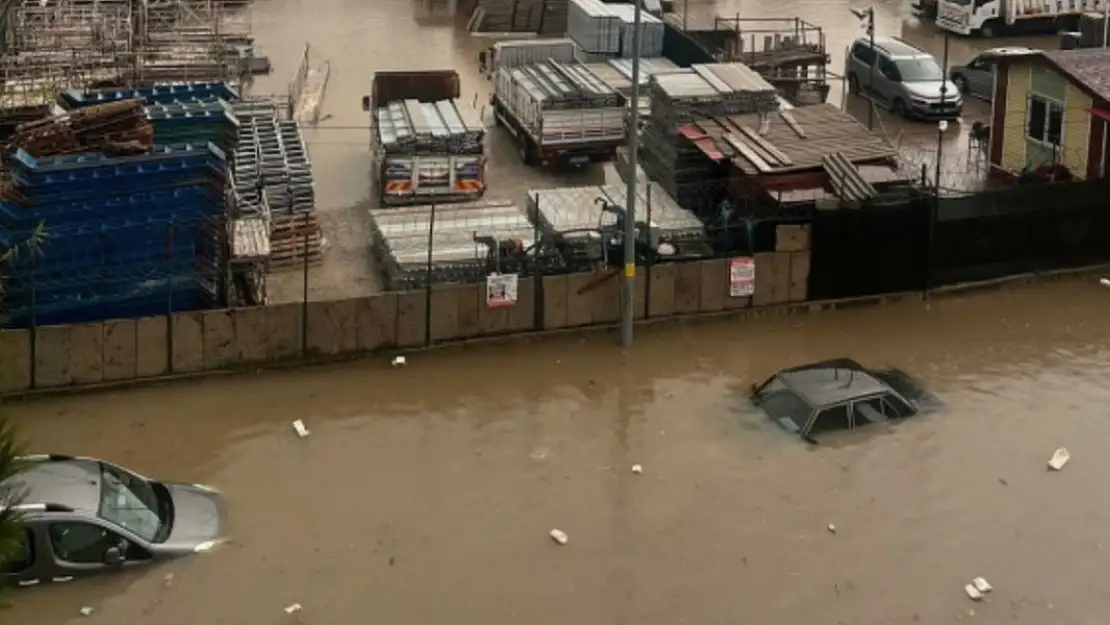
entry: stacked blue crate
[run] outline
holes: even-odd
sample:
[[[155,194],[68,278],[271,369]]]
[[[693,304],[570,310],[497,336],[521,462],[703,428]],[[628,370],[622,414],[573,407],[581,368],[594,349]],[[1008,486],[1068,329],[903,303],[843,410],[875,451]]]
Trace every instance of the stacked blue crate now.
[[[73,323],[208,308],[218,305],[226,221],[224,195],[229,165],[223,151],[211,143],[156,146],[149,155],[119,157],[91,154],[35,158],[21,150],[12,158],[10,166],[16,189],[0,204],[0,250],[24,241],[42,223],[46,237],[33,255],[22,254],[11,264],[5,296],[9,323],[16,325]]]
[[[104,89],[82,90],[71,89],[63,92],[59,99],[64,107],[71,110],[126,99],[142,98],[147,105],[162,103],[223,100],[227,102],[237,102],[240,98],[238,91],[228,83],[219,82],[215,83],[193,83],[132,89]]]

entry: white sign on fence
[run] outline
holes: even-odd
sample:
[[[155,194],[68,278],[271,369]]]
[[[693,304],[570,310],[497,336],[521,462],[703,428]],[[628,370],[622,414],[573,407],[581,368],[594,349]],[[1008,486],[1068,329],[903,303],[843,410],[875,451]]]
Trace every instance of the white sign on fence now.
[[[486,300],[488,308],[498,308],[514,306],[517,301],[518,285],[518,274],[491,274],[487,277],[486,286]]]
[[[731,297],[750,297],[754,295],[755,287],[755,262],[754,258],[747,257],[743,258],[734,258],[729,260],[729,293]]]

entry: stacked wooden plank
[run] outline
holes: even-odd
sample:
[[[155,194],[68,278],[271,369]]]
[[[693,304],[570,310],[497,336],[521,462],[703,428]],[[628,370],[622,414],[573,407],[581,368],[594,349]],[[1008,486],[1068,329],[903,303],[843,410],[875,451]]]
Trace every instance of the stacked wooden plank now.
[[[154,129],[147,120],[141,99],[130,99],[88,107],[62,115],[20,124],[4,149],[7,155],[21,148],[34,157],[52,156],[88,152],[102,152],[110,154],[140,154],[148,151],[153,144]]]
[[[306,265],[315,266],[323,262],[323,235],[314,213],[277,216],[273,218],[270,239],[270,260],[269,267],[271,271],[294,270],[302,268]]]

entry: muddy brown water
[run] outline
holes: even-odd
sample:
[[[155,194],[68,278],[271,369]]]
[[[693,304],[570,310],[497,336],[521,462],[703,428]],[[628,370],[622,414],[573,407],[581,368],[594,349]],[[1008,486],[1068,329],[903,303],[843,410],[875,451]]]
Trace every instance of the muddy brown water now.
[[[231,502],[233,541],[211,553],[149,570],[17,592],[3,622],[31,625],[96,624],[288,623],[283,607],[300,602],[303,623],[530,623],[722,623],[1101,623],[1110,606],[1106,536],[1110,505],[1101,495],[1110,466],[1107,374],[1110,294],[1092,280],[1075,280],[958,299],[801,316],[644,329],[627,357],[608,333],[414,355],[403,370],[378,360],[21,403],[9,408],[36,450],[108,457],[149,475],[217,485]],[[781,367],[840,355],[901,367],[923,379],[948,405],[941,413],[838,437],[833,445],[810,447],[783,433],[745,403],[744,389]],[[984,603],[972,604],[962,589],[973,576],[984,576],[997,588]],[[1046,460],[1059,444],[1069,446],[1074,460],[1060,473],[1047,473]],[[313,435],[297,440],[289,424],[304,418]],[[554,527],[569,533],[569,545],[557,546],[546,534]],[[91,618],[77,616],[82,605],[98,609]]]

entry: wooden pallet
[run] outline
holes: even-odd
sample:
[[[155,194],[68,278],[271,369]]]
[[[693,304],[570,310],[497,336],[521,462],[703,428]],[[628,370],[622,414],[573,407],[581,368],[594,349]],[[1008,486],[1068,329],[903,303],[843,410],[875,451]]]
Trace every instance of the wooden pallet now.
[[[311,267],[323,263],[323,234],[313,214],[281,218],[280,222],[275,220],[271,237],[271,252],[269,266],[271,272],[303,268],[306,263]]]

